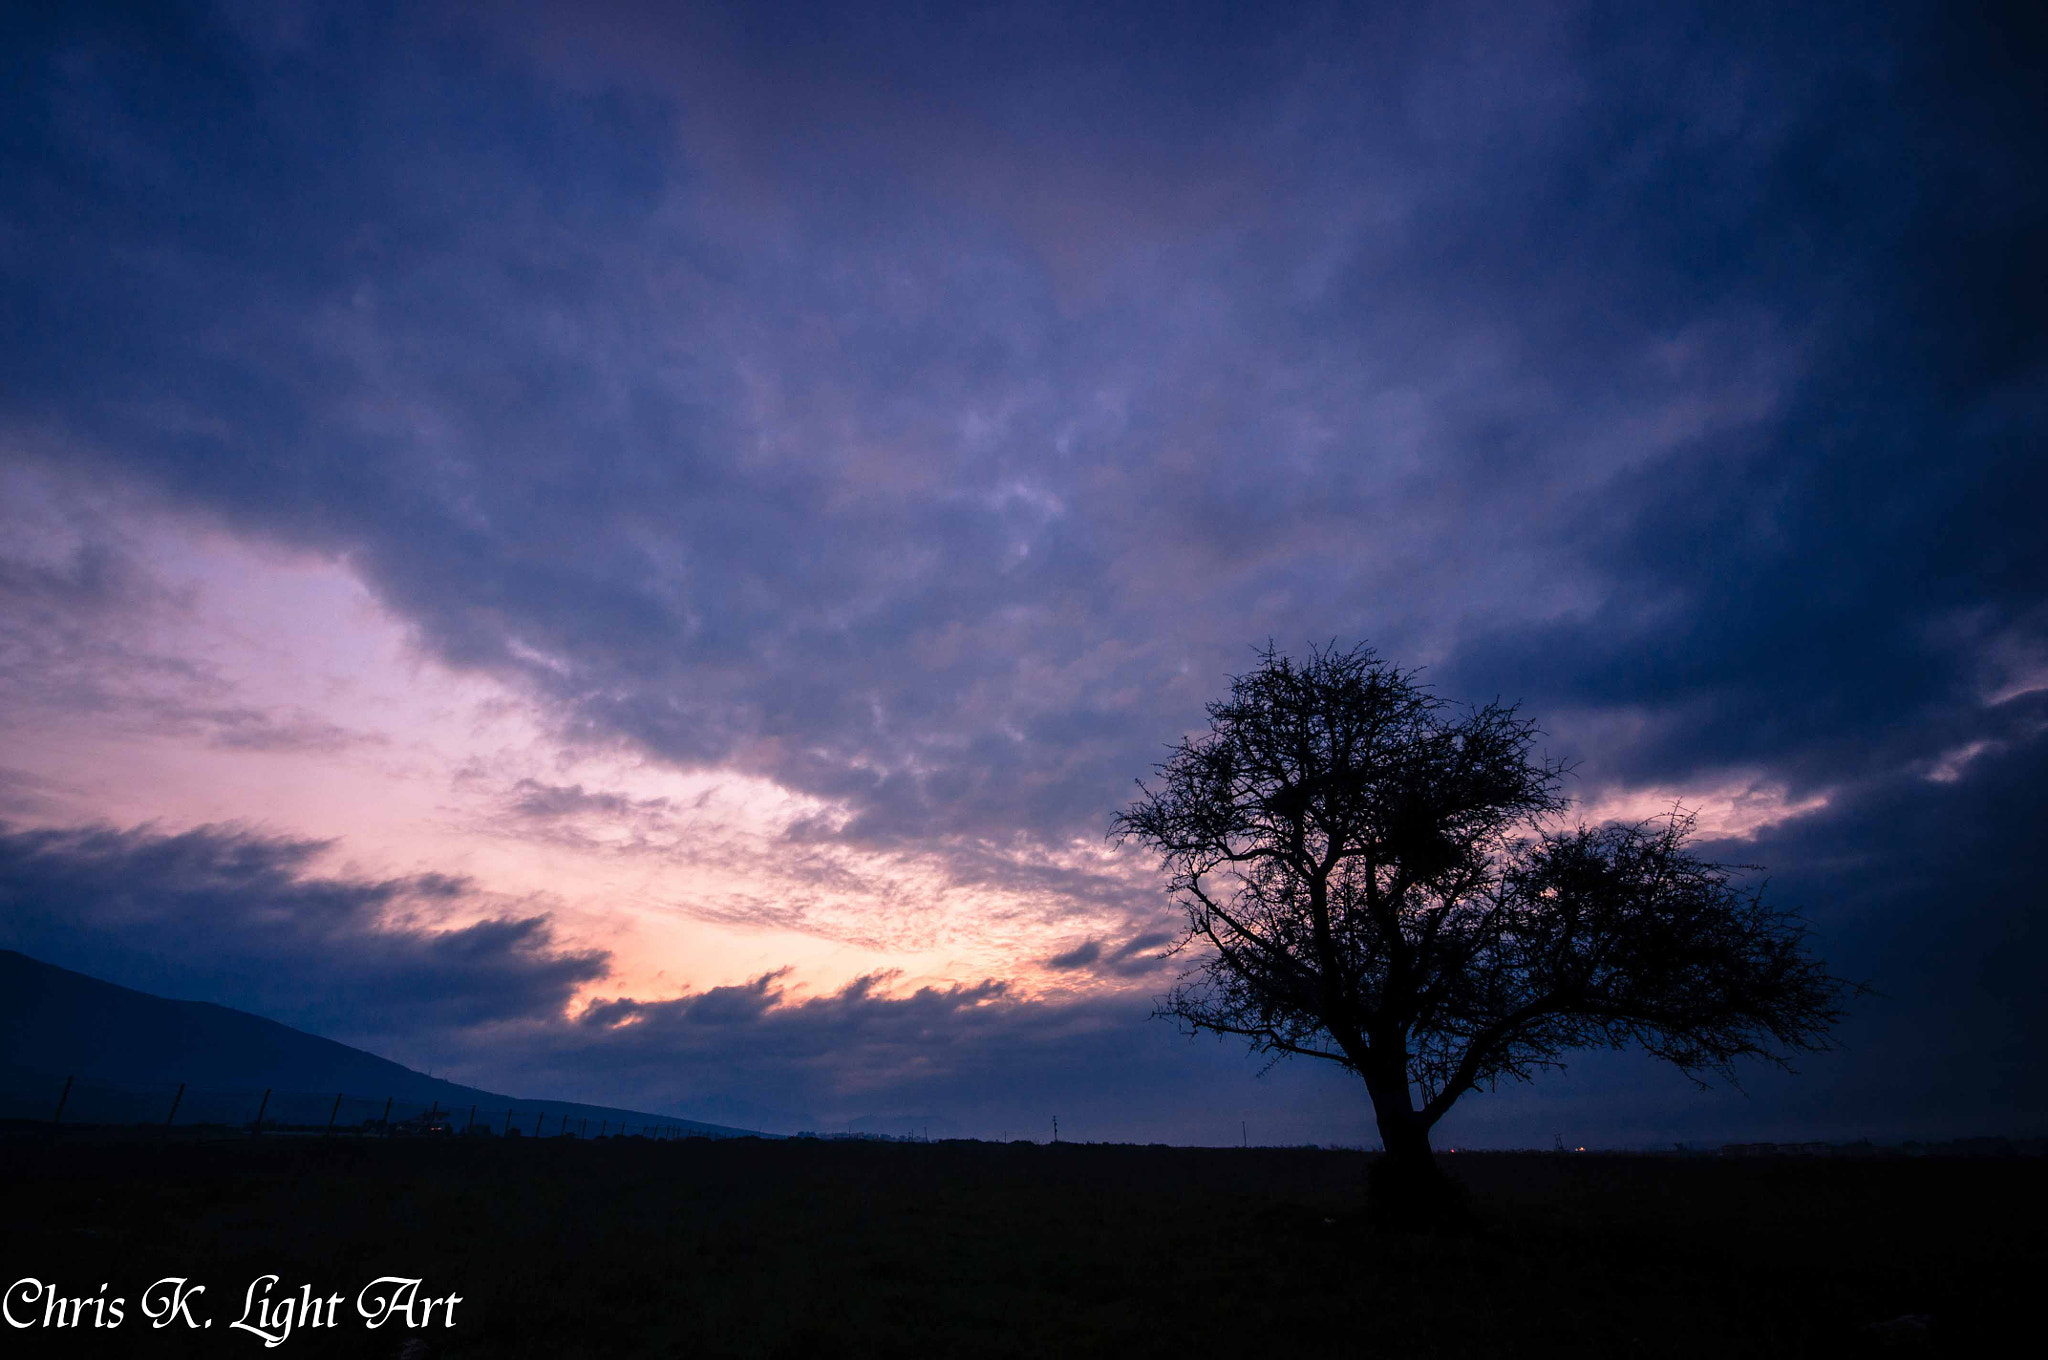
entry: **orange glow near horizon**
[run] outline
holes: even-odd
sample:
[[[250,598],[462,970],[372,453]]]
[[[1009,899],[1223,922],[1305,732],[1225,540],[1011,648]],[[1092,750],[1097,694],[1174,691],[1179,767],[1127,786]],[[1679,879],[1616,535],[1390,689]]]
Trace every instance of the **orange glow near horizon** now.
[[[331,841],[317,871],[372,879],[435,872],[472,879],[476,892],[453,903],[416,907],[430,928],[456,927],[491,914],[549,915],[559,945],[610,950],[614,970],[578,996],[664,998],[784,971],[790,997],[830,993],[863,976],[889,974],[891,991],[1002,978],[1021,994],[1071,990],[1084,980],[1052,973],[1038,963],[1119,919],[1029,885],[958,881],[941,852],[887,852],[789,839],[793,824],[844,822],[847,811],[739,768],[676,768],[637,750],[565,739],[539,700],[488,674],[458,672],[425,655],[344,562],[280,552],[158,516],[133,524],[136,556],[155,575],[156,607],[123,622],[126,664],[95,706],[73,706],[59,693],[8,713],[9,763],[36,794],[8,811],[17,827],[99,821],[171,832],[225,822],[275,835]],[[1134,870],[1135,860],[1096,844],[1033,851],[1033,861],[1115,877]],[[572,805],[540,816],[521,815],[520,798],[555,795]]]

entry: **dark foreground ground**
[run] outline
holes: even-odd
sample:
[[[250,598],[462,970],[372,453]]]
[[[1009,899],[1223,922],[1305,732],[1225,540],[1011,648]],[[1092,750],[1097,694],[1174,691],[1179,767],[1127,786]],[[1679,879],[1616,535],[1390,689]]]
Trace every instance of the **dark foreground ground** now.
[[[1318,1151],[794,1142],[142,1140],[72,1136],[0,1139],[0,1281],[53,1280],[65,1296],[126,1298],[120,1327],[0,1329],[0,1354],[263,1355],[262,1339],[233,1329],[250,1281],[276,1273],[284,1294],[343,1295],[338,1327],[295,1330],[268,1354],[431,1357],[886,1356],[1679,1356],[1979,1355],[2036,1306],[2048,1257],[2043,1160],[1711,1160],[1594,1155],[1462,1154],[1446,1160],[1473,1192],[1484,1227],[1475,1238],[1378,1238],[1356,1224],[1365,1155]],[[453,1327],[366,1329],[356,1295],[380,1275],[421,1278],[421,1296],[462,1295]],[[210,1330],[152,1329],[137,1303],[149,1283],[173,1276],[208,1286],[192,1310]],[[8,1304],[18,1321],[42,1318],[15,1285]]]

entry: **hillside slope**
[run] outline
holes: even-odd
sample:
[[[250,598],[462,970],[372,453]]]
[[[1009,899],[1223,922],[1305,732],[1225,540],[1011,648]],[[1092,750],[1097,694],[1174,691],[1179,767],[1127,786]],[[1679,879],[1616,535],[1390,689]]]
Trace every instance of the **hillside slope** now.
[[[434,1078],[373,1054],[259,1016],[210,1003],[173,1000],[126,988],[40,961],[12,950],[0,950],[0,1084],[14,1089],[76,1074],[80,1081],[147,1086],[189,1085],[195,1091],[343,1092],[369,1100],[388,1098],[410,1105],[436,1103],[445,1110],[482,1109],[637,1124],[659,1123],[716,1136],[737,1136],[751,1131],[621,1108],[509,1096]]]

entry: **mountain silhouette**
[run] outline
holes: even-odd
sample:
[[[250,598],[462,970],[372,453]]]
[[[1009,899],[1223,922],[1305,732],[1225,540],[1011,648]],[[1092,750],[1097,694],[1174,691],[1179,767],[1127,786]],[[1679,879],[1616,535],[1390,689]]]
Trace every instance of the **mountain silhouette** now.
[[[16,951],[0,949],[0,1088],[15,1093],[56,1089],[65,1079],[136,1086],[189,1085],[194,1091],[342,1093],[371,1102],[386,1099],[456,1111],[474,1107],[526,1117],[589,1119],[591,1126],[662,1124],[685,1132],[727,1137],[751,1134],[749,1130],[622,1108],[510,1096],[431,1077],[384,1058],[256,1015],[211,1003],[165,999],[42,962]]]

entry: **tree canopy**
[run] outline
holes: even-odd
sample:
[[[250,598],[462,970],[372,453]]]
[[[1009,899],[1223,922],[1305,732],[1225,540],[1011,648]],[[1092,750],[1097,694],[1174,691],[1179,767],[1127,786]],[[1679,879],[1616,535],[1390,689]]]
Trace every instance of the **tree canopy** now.
[[[1749,1057],[1783,1064],[1791,1052],[1823,1048],[1849,988],[1812,957],[1804,928],[1725,867],[1689,853],[1695,821],[1677,808],[1663,820],[1632,825],[1564,826],[1563,764],[1536,754],[1537,728],[1511,705],[1446,702],[1366,647],[1315,649],[1301,665],[1270,647],[1208,712],[1208,732],[1178,744],[1139,799],[1114,817],[1112,835],[1156,850],[1187,924],[1179,945],[1193,961],[1160,1010],[1193,1029],[1245,1037],[1255,1050],[1335,1061],[1363,1077],[1390,1161],[1430,1171],[1429,1131],[1462,1095],[1508,1078],[1526,1080],[1576,1048],[1638,1045],[1702,1081]]]

